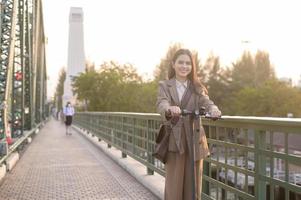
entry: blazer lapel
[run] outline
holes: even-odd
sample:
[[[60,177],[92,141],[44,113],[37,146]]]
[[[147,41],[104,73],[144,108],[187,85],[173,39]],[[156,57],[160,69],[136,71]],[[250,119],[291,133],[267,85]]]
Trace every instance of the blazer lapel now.
[[[176,81],[173,77],[173,79],[168,80],[167,84],[169,87],[169,91],[171,96],[173,100],[177,106],[180,106],[180,100],[179,100],[177,91],[176,86]]]
[[[181,103],[181,107],[182,109],[186,109],[188,103],[192,95],[192,86],[189,80],[188,79],[188,83],[187,88],[184,93],[182,99],[180,103]]]

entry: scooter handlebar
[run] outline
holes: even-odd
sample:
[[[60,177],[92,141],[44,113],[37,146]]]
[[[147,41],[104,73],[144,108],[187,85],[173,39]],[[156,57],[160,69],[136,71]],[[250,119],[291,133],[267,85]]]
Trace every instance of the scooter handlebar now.
[[[205,111],[205,108],[202,107],[198,112],[198,110],[192,111],[184,109],[181,110],[181,115],[184,116],[188,116],[188,115],[196,117],[204,116],[204,117],[209,119],[216,120],[221,119],[221,116],[217,117],[212,117],[210,113]],[[166,113],[167,116],[171,116],[171,112],[169,109]]]

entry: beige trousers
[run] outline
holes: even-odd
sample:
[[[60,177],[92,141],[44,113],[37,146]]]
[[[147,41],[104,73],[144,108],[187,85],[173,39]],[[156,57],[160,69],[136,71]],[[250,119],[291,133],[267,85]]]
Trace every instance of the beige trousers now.
[[[189,152],[187,147],[186,138],[183,133],[181,140],[183,141],[185,152],[181,155],[176,152],[168,152],[167,159],[165,166],[166,175],[165,178],[165,189],[164,200],[192,200],[192,175],[193,173],[191,169],[191,156],[189,156]],[[196,200],[201,200],[202,175],[203,169],[203,160],[198,160],[200,161],[195,161],[195,182],[196,190],[195,188],[196,196]]]

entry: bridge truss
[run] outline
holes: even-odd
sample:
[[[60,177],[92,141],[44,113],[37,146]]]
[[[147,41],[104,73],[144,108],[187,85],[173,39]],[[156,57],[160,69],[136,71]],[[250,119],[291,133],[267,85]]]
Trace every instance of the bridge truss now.
[[[22,136],[25,130],[31,130],[34,126],[42,121],[46,118],[47,108],[46,97],[47,93],[46,80],[47,82],[45,49],[46,41],[44,34],[43,16],[41,0],[0,0],[0,140],[5,141],[10,144],[12,139]]]

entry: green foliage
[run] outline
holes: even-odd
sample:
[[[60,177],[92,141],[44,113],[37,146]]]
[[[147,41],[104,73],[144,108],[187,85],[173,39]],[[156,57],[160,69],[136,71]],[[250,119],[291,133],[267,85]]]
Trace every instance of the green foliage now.
[[[240,59],[235,63],[233,63],[233,67],[230,72],[229,84],[224,88],[228,95],[225,96],[220,105],[224,114],[231,115],[275,116],[286,116],[288,112],[296,113],[292,104],[290,104],[291,100],[287,99],[287,96],[293,92],[291,87],[276,80],[273,67],[270,62],[268,53],[259,50],[254,57],[250,52],[244,52]],[[294,99],[298,98],[296,95]]]
[[[255,74],[255,83],[258,83],[254,85],[257,86],[265,83],[266,80],[271,80],[275,79],[275,74],[274,69],[270,62],[268,53],[263,51],[258,51],[255,56],[255,61],[254,61],[256,73]]]
[[[227,108],[232,115],[259,116],[282,117],[286,117],[288,113],[292,113],[296,117],[301,117],[301,104],[299,103],[301,100],[301,94],[299,90],[295,88],[291,87],[284,83],[277,80],[269,80],[262,85],[257,88],[246,87],[236,92],[231,99],[229,99]]]
[[[233,63],[232,76],[232,82],[231,86],[232,86],[234,90],[238,90],[245,87],[250,86],[250,87],[255,86],[254,81],[255,67],[254,63],[253,58],[250,52],[244,52],[240,60],[239,60],[235,63]]]
[[[150,112],[155,113],[156,111],[156,105],[155,105],[157,97],[158,83],[154,81],[150,82],[141,84],[141,88],[137,92],[136,98],[136,102],[137,102],[135,111],[138,112]]]
[[[229,97],[230,92],[229,91],[229,86],[228,88],[230,76],[229,70],[222,68],[220,65],[219,57],[215,57],[212,53],[207,59],[205,64],[202,69],[204,75],[203,76],[203,80],[207,80],[204,83],[207,87],[210,98],[214,100],[215,104],[220,105],[224,99]]]
[[[241,58],[235,63],[233,63],[232,76],[232,83],[231,85],[232,89],[236,91],[245,87],[253,87],[257,88],[263,84],[267,81],[275,78],[274,70],[270,63],[269,57],[268,53],[262,51],[258,51],[256,54],[255,58],[252,56],[250,52],[244,52]]]
[[[120,65],[112,61],[103,63],[99,72],[94,71],[90,71],[81,74],[73,80],[74,93],[78,95],[78,100],[83,100],[88,103],[88,111],[106,111],[139,112],[155,112],[155,107],[154,109],[156,95],[155,92],[155,83],[143,83],[141,78],[131,64]]]
[[[224,115],[263,116],[286,117],[288,113],[293,113],[294,117],[301,117],[301,91],[277,80],[275,77],[274,69],[270,62],[268,53],[259,50],[254,57],[250,52],[244,52],[239,60],[234,63],[232,68],[228,68],[220,65],[219,57],[210,54],[203,67],[198,58],[198,52],[192,51],[196,61],[198,76],[208,89],[210,97],[222,111]],[[149,112],[156,112],[155,106],[159,80],[163,80],[167,78],[167,71],[172,57],[176,50],[182,47],[179,43],[170,46],[164,58],[162,58],[155,72],[155,80],[151,82],[143,82],[141,77],[137,73],[135,68],[130,64],[121,65],[113,61],[103,63],[99,71],[95,71],[93,67],[73,79],[73,90],[77,95],[78,99],[87,103],[89,111]],[[57,94],[62,94],[61,90],[57,89]],[[59,85],[57,88],[63,89]]]
[[[75,77],[73,77],[72,81],[73,93],[76,94],[77,94],[77,99],[84,102],[86,105],[88,102],[88,101],[92,103],[92,106],[94,102],[97,101],[97,96],[96,98],[95,92],[97,91],[98,75],[95,71],[91,70],[93,71],[88,71],[85,73],[80,73],[80,75]]]
[[[64,84],[66,77],[66,72],[64,68],[62,68],[59,73],[59,77],[58,82],[55,93],[54,98],[55,104],[57,105],[57,109],[60,110],[63,106],[62,107],[63,102],[62,101],[62,97],[64,93]]]

